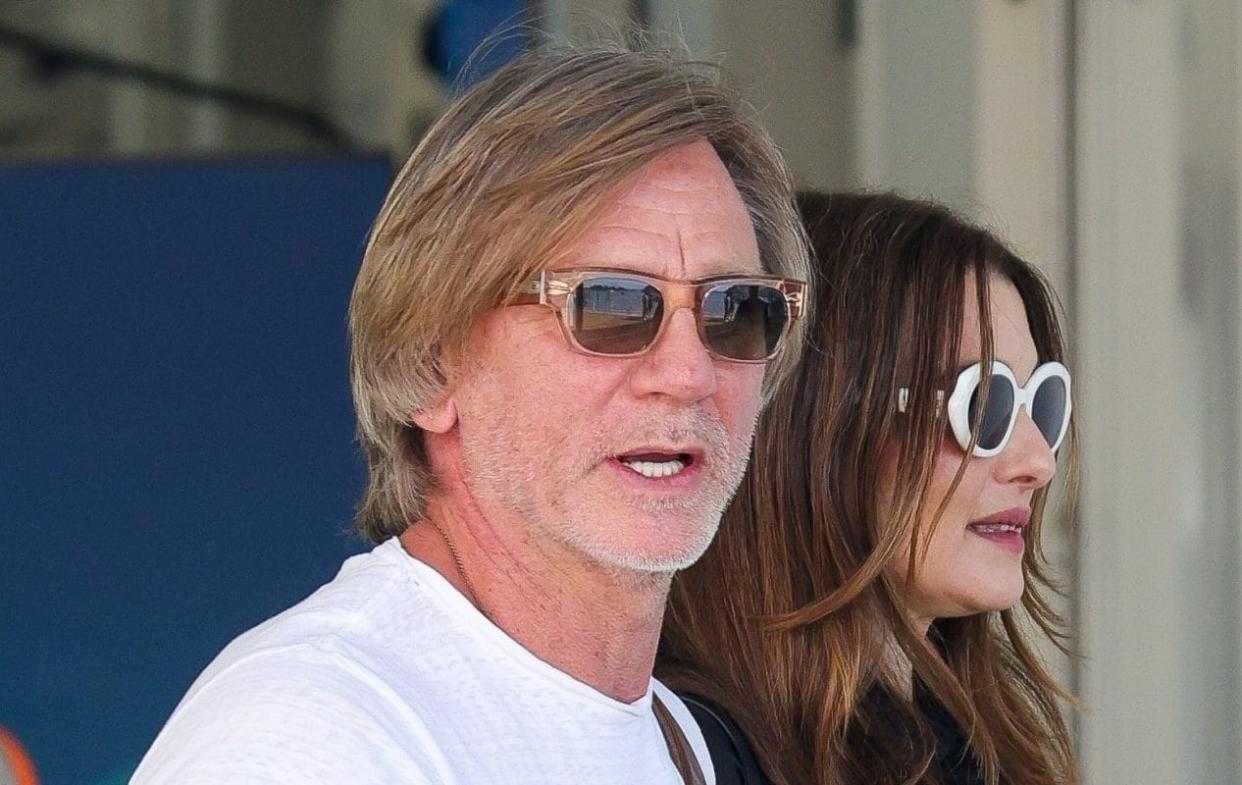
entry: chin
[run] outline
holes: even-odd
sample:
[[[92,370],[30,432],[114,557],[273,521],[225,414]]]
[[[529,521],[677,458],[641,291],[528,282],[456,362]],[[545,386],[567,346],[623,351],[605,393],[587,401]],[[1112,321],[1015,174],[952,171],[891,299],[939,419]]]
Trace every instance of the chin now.
[[[973,608],[972,612],[977,613],[1006,610],[1014,607],[1020,603],[1025,589],[1023,576],[1019,573],[1016,577],[992,581],[976,588],[970,604]]]
[[[592,547],[587,546],[580,549],[592,560],[607,568],[637,573],[672,573],[690,566],[700,558],[705,549],[700,547],[673,549],[667,548],[631,548],[611,547],[605,546]]]
[[[669,520],[663,517],[640,516],[643,520],[629,521],[613,519],[608,532],[596,532],[597,537],[581,531],[572,544],[589,558],[605,567],[640,573],[669,573],[689,567],[701,557],[714,537],[718,524],[698,520],[688,521],[683,518]]]
[[[938,619],[966,617],[989,612],[1007,610],[1019,604],[1024,592],[1024,580],[1021,571],[1012,575],[980,574],[963,573],[953,584],[934,587],[923,586],[915,606],[926,609],[923,614]]]

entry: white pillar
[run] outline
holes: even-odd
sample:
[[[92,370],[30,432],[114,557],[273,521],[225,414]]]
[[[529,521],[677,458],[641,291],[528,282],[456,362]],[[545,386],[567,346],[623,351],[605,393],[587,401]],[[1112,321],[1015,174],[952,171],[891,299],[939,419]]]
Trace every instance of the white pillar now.
[[[1079,624],[1085,657],[1081,673],[1081,745],[1085,781],[1094,785],[1137,785],[1196,781],[1186,776],[1186,730],[1175,726],[1183,705],[1178,673],[1193,664],[1181,659],[1177,539],[1186,510],[1175,467],[1188,451],[1178,414],[1182,388],[1177,374],[1181,309],[1179,270],[1181,230],[1175,73],[1176,15],[1167,2],[1078,4],[1078,170],[1077,347],[1081,374],[1074,385],[1083,437],[1083,496],[1080,511]]]
[[[1070,256],[1068,227],[1071,220],[1070,182],[1068,151],[1070,123],[1069,62],[1072,44],[1069,39],[1067,0],[1050,0],[1038,3],[983,3],[978,6],[978,61],[974,76],[977,93],[975,121],[977,152],[975,176],[975,216],[1045,274],[1067,309],[1067,319],[1072,321],[1073,269]],[[1072,623],[1075,552],[1059,483],[1055,483],[1042,538],[1045,553],[1068,597],[1052,599],[1058,611]],[[1042,636],[1037,639],[1041,655],[1062,684],[1074,682],[1073,664]],[[1072,356],[1075,332],[1073,323],[1067,325]]]

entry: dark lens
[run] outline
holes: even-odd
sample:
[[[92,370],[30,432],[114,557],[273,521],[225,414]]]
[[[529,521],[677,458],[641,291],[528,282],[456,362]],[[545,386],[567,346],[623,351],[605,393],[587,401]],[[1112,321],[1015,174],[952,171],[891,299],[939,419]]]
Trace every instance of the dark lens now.
[[[587,279],[577,287],[572,298],[571,329],[579,344],[587,350],[604,354],[629,354],[641,351],[650,345],[658,332],[662,320],[663,304],[661,293],[656,287],[641,281],[616,277],[600,276]]]
[[[982,383],[974,392],[970,401],[969,414],[971,424],[979,422],[977,446],[983,449],[992,450],[999,447],[1006,434],[1013,416],[1015,393],[1013,385],[1007,377],[993,374],[990,381],[987,399],[982,408],[981,417],[979,410],[979,399]]]
[[[1063,379],[1055,376],[1047,377],[1036,391],[1030,413],[1033,420],[1050,446],[1055,445],[1060,440],[1065,419],[1065,413],[1067,402],[1067,390]]]
[[[764,284],[739,284],[722,285],[710,290],[703,300],[701,315],[704,339],[710,349],[722,357],[738,360],[764,360],[775,351],[789,317],[787,302],[783,293],[775,287]]]

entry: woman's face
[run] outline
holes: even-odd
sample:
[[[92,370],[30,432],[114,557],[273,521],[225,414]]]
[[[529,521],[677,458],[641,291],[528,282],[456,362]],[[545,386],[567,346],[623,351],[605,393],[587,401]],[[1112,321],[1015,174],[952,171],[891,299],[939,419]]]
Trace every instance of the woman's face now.
[[[906,601],[920,626],[939,618],[962,616],[1011,607],[1020,600],[1024,587],[1022,560],[1027,533],[1024,527],[1022,538],[990,536],[984,525],[989,521],[1026,524],[1034,492],[1049,482],[1056,471],[1055,455],[1023,407],[1007,446],[994,457],[971,457],[928,544],[925,558],[917,563],[913,583],[906,588]],[[992,275],[988,278],[995,357],[1009,366],[1023,386],[1039,362],[1021,298],[1013,284],[1004,276]],[[947,427],[938,452],[921,530],[925,534],[941,501],[945,498],[963,460],[963,451]],[[960,368],[981,360],[982,346],[974,276],[968,275],[965,287],[963,333],[958,355]],[[894,564],[894,578],[904,583],[907,561],[904,557]]]

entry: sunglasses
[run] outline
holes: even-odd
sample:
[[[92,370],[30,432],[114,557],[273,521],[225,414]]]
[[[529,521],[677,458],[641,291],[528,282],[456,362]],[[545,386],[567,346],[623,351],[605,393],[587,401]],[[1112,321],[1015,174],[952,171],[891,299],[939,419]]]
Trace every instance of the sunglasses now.
[[[659,339],[672,315],[681,308],[693,309],[699,337],[711,356],[731,362],[762,363],[776,356],[793,322],[801,316],[806,283],[768,275],[722,275],[683,281],[608,268],[581,268],[541,272],[536,279],[529,281],[512,305],[545,305],[559,314],[563,336],[574,350],[587,355],[629,357],[645,354]]]
[[[947,404],[948,421],[956,440],[963,450],[969,450],[974,423],[979,422],[978,434],[972,454],[979,457],[990,457],[1002,452],[1011,437],[1020,409],[1024,406],[1052,451],[1058,450],[1067,432],[1071,413],[1071,378],[1068,369],[1060,362],[1047,362],[1036,368],[1024,386],[1019,386],[1012,370],[1002,362],[994,360],[986,371],[984,363],[975,363],[960,372]],[[898,410],[905,413],[909,394],[908,388],[900,388],[898,398]],[[980,392],[985,372],[990,376],[986,400],[980,400]]]

